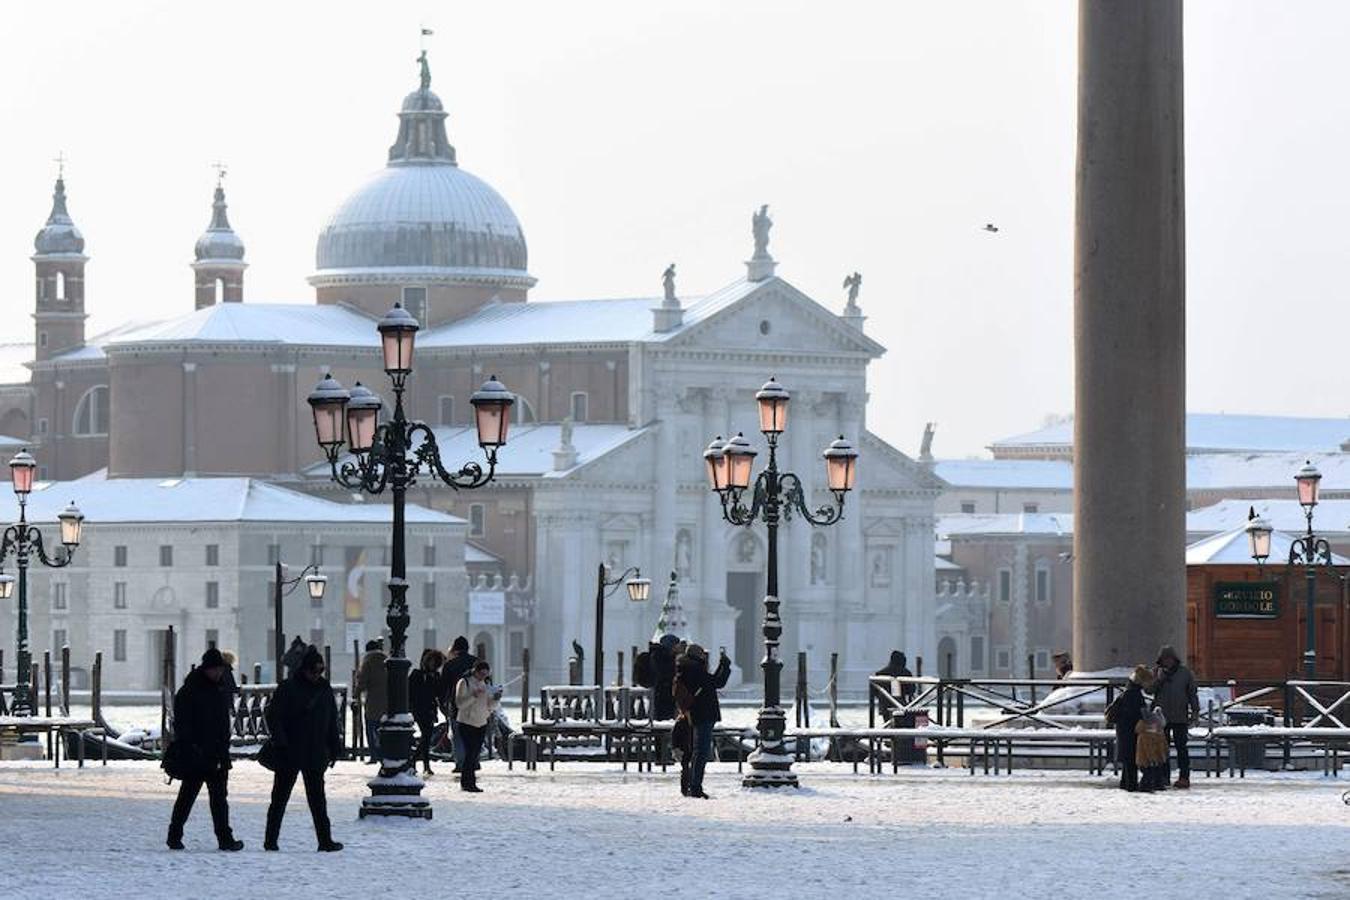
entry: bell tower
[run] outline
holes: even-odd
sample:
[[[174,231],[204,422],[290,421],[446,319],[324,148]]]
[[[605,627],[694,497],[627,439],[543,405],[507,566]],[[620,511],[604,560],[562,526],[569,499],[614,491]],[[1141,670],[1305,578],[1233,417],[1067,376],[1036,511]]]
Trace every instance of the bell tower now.
[[[35,308],[35,360],[42,361],[64,351],[83,345],[85,338],[85,312],[84,269],[88,259],[84,254],[84,240],[68,213],[62,167],[56,181],[51,212],[44,226],[36,235],[34,257],[36,285]]]
[[[218,166],[218,179],[214,195],[212,218],[207,229],[195,244],[195,259],[192,265],[195,275],[195,309],[201,309],[219,302],[243,302],[243,274],[248,265],[244,261],[244,244],[229,224],[223,181],[225,170],[223,166]]]

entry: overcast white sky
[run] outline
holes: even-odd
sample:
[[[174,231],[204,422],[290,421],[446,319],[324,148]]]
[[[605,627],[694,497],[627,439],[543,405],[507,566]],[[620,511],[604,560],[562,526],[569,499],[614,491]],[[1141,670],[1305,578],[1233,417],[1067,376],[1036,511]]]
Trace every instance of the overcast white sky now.
[[[247,300],[309,302],[315,236],[329,212],[365,175],[383,164],[401,97],[415,85],[418,25],[427,24],[434,80],[462,166],[494,184],[524,222],[537,300],[658,294],[663,266],[678,261],[681,293],[707,292],[743,274],[751,209],[771,203],[779,273],[836,310],[845,272],[861,270],[868,332],[890,349],[871,369],[870,428],[913,453],[925,420],[938,421],[937,454],[966,455],[1072,407],[1071,314],[1076,4],[1067,0],[972,2],[404,2],[76,2],[7,5],[0,46],[0,285],[8,311],[0,339],[31,339],[31,239],[48,212],[56,152],[65,151],[71,212],[87,239],[90,333],[126,321],[191,311],[191,246],[208,221],[214,159],[229,163],[230,218],[248,247]],[[1349,5],[1191,0],[1186,7],[1189,407],[1196,411],[1345,415],[1347,304],[1343,300],[1350,215]]]

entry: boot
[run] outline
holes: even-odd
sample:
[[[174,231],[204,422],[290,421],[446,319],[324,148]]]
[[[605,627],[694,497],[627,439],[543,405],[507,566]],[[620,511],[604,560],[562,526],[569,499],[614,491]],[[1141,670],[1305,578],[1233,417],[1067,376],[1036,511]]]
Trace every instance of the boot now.
[[[263,850],[274,852],[279,851],[279,845],[274,841],[265,841],[263,845]]]
[[[170,835],[166,841],[167,847],[171,850],[183,850],[185,847],[180,836],[174,836]]]
[[[1190,780],[1188,776],[1179,776],[1172,786],[1177,789],[1190,789]]]
[[[319,844],[317,850],[320,852],[334,852],[341,851],[345,846],[341,843],[329,839]]]
[[[223,851],[234,852],[241,851],[244,847],[244,843],[240,840],[232,838],[226,840],[222,840],[218,842],[219,849]]]

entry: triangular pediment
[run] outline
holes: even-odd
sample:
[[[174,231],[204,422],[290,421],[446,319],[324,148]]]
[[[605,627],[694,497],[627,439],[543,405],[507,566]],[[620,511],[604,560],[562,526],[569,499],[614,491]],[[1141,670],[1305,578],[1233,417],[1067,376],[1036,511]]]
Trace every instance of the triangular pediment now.
[[[672,335],[666,343],[670,346],[746,350],[761,348],[767,351],[784,352],[861,354],[875,358],[886,352],[884,347],[846,323],[824,306],[782,279],[775,277],[756,284],[739,283],[693,304],[686,312],[687,325]]]
[[[930,467],[914,460],[868,430],[864,435],[859,448],[860,454],[858,483],[861,490],[872,488],[882,490],[915,491],[940,491],[946,486],[945,482],[932,471]]]

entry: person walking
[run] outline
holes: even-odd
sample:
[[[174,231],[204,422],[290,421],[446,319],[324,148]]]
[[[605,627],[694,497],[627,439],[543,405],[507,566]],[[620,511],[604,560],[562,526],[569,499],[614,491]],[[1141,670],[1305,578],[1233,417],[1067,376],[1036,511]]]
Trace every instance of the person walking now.
[[[169,775],[182,779],[173,809],[166,844],[172,851],[185,849],[182,840],[187,819],[203,785],[207,788],[213,826],[219,849],[238,852],[245,845],[234,837],[229,821],[227,781],[231,766],[230,751],[233,698],[232,679],[227,680],[228,667],[220,651],[212,647],[203,654],[200,665],[191,671],[174,697],[173,740],[166,751],[164,766]]]
[[[1154,706],[1162,712],[1166,720],[1167,734],[1176,751],[1179,775],[1172,786],[1182,790],[1190,788],[1190,761],[1188,749],[1189,727],[1198,718],[1200,710],[1197,683],[1191,670],[1182,663],[1173,646],[1165,645],[1160,650],[1155,671]]]
[[[458,721],[465,755],[460,764],[461,789],[468,792],[482,792],[476,781],[476,772],[479,767],[478,761],[487,727],[500,696],[500,689],[489,684],[490,668],[486,661],[476,661],[469,675],[460,679],[455,691]]]
[[[419,668],[409,675],[409,696],[411,712],[421,734],[416,756],[421,761],[423,774],[429,776],[434,774],[430,765],[430,754],[437,717],[438,707],[441,696],[441,669],[445,662],[444,654],[433,648],[427,648],[422,655]]]
[[[1071,655],[1068,651],[1058,651],[1052,657],[1056,680],[1066,680],[1073,672],[1073,665]]]
[[[278,760],[266,821],[264,850],[277,851],[281,822],[297,777],[302,777],[320,851],[340,851],[344,846],[332,839],[324,785],[324,770],[334,765],[341,751],[336,704],[331,686],[326,677],[323,657],[316,647],[309,645],[295,671],[277,690],[265,713],[270,736],[276,747]]]
[[[709,672],[707,651],[698,644],[689,644],[685,656],[686,662],[676,676],[681,685],[681,692],[690,695],[688,715],[693,728],[693,758],[689,779],[689,797],[709,799],[703,788],[704,774],[712,753],[714,727],[720,719],[720,704],[716,692],[727,684],[732,665],[723,650],[715,672]]]
[[[372,639],[365,644],[365,651],[356,675],[355,695],[362,703],[365,734],[370,763],[379,762],[379,726],[387,710],[387,658],[383,651],[382,639]]]
[[[1135,667],[1123,692],[1114,699],[1105,712],[1107,724],[1114,726],[1116,737],[1116,755],[1121,768],[1120,788],[1131,792],[1139,790],[1137,758],[1137,726],[1145,714],[1146,701],[1143,691],[1152,685],[1152,674],[1146,666],[1140,665]]]
[[[441,673],[441,688],[445,710],[451,733],[452,751],[455,761],[455,772],[462,770],[465,753],[464,745],[457,713],[457,688],[460,681],[471,672],[477,660],[470,652],[467,637],[461,635],[456,637],[451,646]]]

